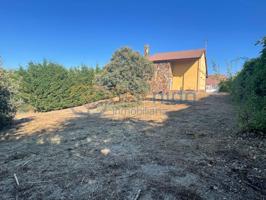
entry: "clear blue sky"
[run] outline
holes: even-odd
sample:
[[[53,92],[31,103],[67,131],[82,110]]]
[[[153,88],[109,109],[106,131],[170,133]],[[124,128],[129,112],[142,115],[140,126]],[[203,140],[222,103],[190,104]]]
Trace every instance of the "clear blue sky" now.
[[[16,68],[20,65],[24,66],[30,61],[41,61],[45,58],[65,65],[69,67],[81,64],[86,64],[94,66],[98,63],[102,65],[106,64],[115,50],[123,46],[128,46],[142,53],[144,44],[149,44],[151,48],[151,53],[199,48],[203,48],[206,40],[208,41],[207,56],[210,74],[212,73],[211,64],[213,60],[222,67],[221,71],[225,73],[226,63],[238,57],[253,57],[258,55],[259,47],[254,46],[255,42],[266,34],[266,0],[240,0],[222,1],[204,0],[200,1],[184,0],[180,1],[176,0],[148,1],[130,0],[99,0],[95,1],[75,0],[0,0],[0,55],[6,68]]]

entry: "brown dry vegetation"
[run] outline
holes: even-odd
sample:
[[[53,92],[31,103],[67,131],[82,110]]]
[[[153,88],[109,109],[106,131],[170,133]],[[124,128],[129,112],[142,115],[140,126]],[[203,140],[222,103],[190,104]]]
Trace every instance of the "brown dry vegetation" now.
[[[18,115],[14,127],[1,133],[0,148],[0,199],[134,199],[140,190],[138,199],[265,199],[266,183],[265,139],[247,136],[245,139],[237,134],[235,114],[233,108],[227,95],[213,95],[204,97],[193,103],[189,102],[178,103],[168,102],[152,102],[146,101],[136,107],[127,107],[113,112],[114,107],[110,106],[89,110],[84,106],[45,113],[27,113]],[[18,176],[19,186],[15,183],[14,174]]]

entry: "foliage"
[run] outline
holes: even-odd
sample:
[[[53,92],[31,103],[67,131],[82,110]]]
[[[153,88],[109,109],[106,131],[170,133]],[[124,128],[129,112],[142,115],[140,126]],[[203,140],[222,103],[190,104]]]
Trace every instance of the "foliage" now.
[[[16,109],[22,105],[23,103],[23,101],[20,95],[20,91],[19,93],[21,81],[21,77],[18,72],[19,71],[7,70],[9,71],[5,70],[4,76],[5,74],[5,83],[6,87],[8,87],[12,95],[11,96],[11,100],[12,104],[16,107]]]
[[[50,110],[66,108],[70,102],[68,98],[68,89],[71,84],[67,81],[68,77],[68,71],[61,66],[57,64],[45,61],[41,64],[29,63],[27,70],[20,69],[20,73],[23,78],[22,87],[22,95],[26,103],[28,103],[35,107],[37,111],[48,111]]]
[[[0,129],[10,124],[11,124],[13,118],[14,118],[16,111],[15,107],[12,101],[12,91],[8,84],[8,80],[6,72],[2,69],[0,67]]]
[[[94,84],[95,75],[96,73],[94,69],[83,65],[69,70],[58,64],[46,61],[42,63],[29,63],[26,70],[20,68],[19,73],[22,78],[20,94],[24,101],[28,104],[32,105],[36,110],[41,112],[45,111],[56,110],[80,105],[96,100],[107,98],[107,94],[101,90],[96,88]],[[98,68],[97,73],[100,73]]]
[[[148,81],[152,78],[153,72],[153,67],[152,63],[138,53],[129,48],[125,47],[116,51],[113,55],[111,59],[110,63],[105,66],[103,74],[99,81],[103,86],[112,92],[117,95],[128,93],[137,97],[146,94],[149,90],[149,86]]]
[[[27,103],[21,103],[17,108],[17,112],[20,113],[34,112],[36,109],[34,107]]]
[[[225,80],[222,80],[219,84],[219,92],[226,92],[230,93],[232,89],[233,77],[231,77]]]
[[[261,53],[260,57],[246,61],[242,70],[234,79],[232,83],[231,92],[238,107],[240,124],[244,130],[252,130],[266,132],[266,36],[261,42],[263,49]]]
[[[52,62],[44,61],[41,63],[36,63],[30,62],[25,69],[21,68],[17,71],[11,71],[5,72],[7,79],[2,81],[5,85],[2,90],[9,102],[21,111],[26,111],[34,109],[36,111],[42,112],[61,109],[76,106],[103,99],[113,97],[114,94],[124,94],[128,92],[135,95],[144,94],[148,91],[150,85],[146,82],[151,78],[153,68],[151,63],[139,54],[128,48],[123,48],[115,53],[110,63],[103,70],[97,65],[95,69],[83,65],[79,67],[68,69],[64,68],[63,66]],[[101,85],[97,84],[96,79],[100,80]],[[3,90],[7,88],[9,90]]]

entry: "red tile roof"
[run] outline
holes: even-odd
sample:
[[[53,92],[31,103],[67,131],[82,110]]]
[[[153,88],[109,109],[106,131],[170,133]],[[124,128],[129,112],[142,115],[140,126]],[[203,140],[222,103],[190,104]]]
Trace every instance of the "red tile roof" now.
[[[198,49],[196,50],[192,50],[180,51],[172,52],[158,53],[154,55],[149,56],[148,58],[149,60],[154,62],[159,61],[164,61],[175,60],[184,59],[199,58],[201,57],[204,52],[205,54],[205,49]]]
[[[216,75],[209,75],[206,81],[206,85],[217,86],[218,86],[218,84],[222,81],[227,79],[228,78],[224,75],[220,74]]]

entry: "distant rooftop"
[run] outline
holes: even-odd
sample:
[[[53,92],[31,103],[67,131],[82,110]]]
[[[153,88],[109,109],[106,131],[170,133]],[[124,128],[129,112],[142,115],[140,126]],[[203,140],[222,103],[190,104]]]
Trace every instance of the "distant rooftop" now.
[[[221,81],[225,80],[228,78],[224,75],[222,74],[219,74],[215,75],[209,75],[206,81],[206,85],[210,85],[214,86],[218,85]]]

